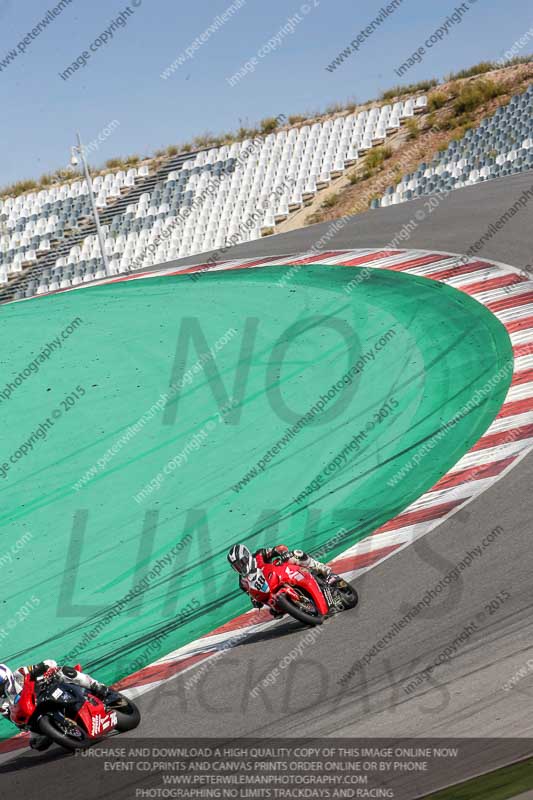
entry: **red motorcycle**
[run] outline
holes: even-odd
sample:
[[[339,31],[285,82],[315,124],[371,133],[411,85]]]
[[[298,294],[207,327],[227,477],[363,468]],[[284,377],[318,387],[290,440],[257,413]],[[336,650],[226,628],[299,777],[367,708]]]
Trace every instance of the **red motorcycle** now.
[[[332,574],[328,579],[316,574],[303,567],[285,562],[280,559],[264,565],[246,577],[250,595],[256,600],[268,606],[275,612],[279,614],[287,613],[299,621],[307,625],[321,625],[327,616],[355,607],[358,602],[358,595],[355,588],[338,576]]]
[[[120,693],[110,690],[109,696],[104,702],[89,691],[69,682],[59,672],[46,681],[34,681],[27,674],[19,699],[11,714],[11,720],[20,728],[46,737],[69,751],[80,749],[102,739],[113,731],[123,732],[136,728],[140,722],[140,713],[136,705]],[[81,670],[79,664],[76,669]]]

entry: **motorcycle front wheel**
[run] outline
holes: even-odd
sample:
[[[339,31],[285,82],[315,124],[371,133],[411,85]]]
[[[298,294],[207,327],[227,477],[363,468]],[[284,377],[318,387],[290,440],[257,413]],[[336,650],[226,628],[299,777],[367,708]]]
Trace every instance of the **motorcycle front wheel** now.
[[[140,712],[137,706],[131,701],[123,695],[119,693],[119,700],[115,703],[109,705],[109,710],[115,712],[117,717],[117,722],[115,726],[116,730],[122,733],[134,729],[140,724],[141,718]]]
[[[340,595],[343,603],[346,610],[355,608],[359,601],[358,593],[354,587],[346,581],[341,578],[334,588]]]
[[[302,603],[295,602],[282,592],[276,599],[276,606],[296,619],[306,625],[310,625],[314,626],[321,625],[325,618],[318,612],[311,599],[306,597],[302,599]]]
[[[52,716],[45,715],[39,721],[39,729],[41,733],[66,750],[73,751],[85,748],[94,742],[83,728],[72,721],[65,719],[61,722]]]

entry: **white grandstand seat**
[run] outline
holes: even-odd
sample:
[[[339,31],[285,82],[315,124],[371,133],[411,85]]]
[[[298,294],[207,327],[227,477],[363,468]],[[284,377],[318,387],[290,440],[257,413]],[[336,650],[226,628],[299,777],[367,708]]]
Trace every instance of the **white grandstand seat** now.
[[[26,251],[23,257],[23,263],[35,263],[37,259],[35,250],[31,249],[27,251]]]

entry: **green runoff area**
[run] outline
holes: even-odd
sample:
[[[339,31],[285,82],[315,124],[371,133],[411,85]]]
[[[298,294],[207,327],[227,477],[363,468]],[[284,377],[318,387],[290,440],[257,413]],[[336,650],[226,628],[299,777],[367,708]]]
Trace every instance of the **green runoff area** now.
[[[109,684],[204,634],[251,607],[226,559],[226,551],[237,541],[254,548],[284,542],[331,559],[396,515],[432,486],[479,439],[499,411],[511,380],[512,348],[505,328],[489,311],[468,296],[437,282],[390,271],[374,270],[349,293],[345,288],[360,269],[323,265],[294,269],[286,265],[247,270],[161,277],[96,286],[3,306],[0,312],[2,342],[0,393],[59,335],[62,344],[0,403],[2,430],[0,466],[0,566],[1,590],[0,660],[14,667],[47,658],[81,666]],[[69,336],[62,335],[75,318],[79,320]],[[478,391],[478,402],[463,408]],[[0,735],[14,730],[5,724]]]
[[[528,760],[502,768],[493,772],[467,781],[427,796],[424,800],[508,800],[517,799],[529,790],[533,790],[533,758]]]

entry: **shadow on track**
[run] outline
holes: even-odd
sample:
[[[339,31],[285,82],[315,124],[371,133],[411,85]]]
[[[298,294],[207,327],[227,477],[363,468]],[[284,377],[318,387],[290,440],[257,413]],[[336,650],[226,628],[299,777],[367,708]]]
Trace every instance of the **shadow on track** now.
[[[25,754],[15,758],[4,765],[0,765],[0,774],[16,773],[16,772],[39,766],[57,761],[62,761],[67,758],[72,758],[73,754],[67,752],[58,747],[56,748],[52,745],[52,749],[43,753],[34,752]]]

